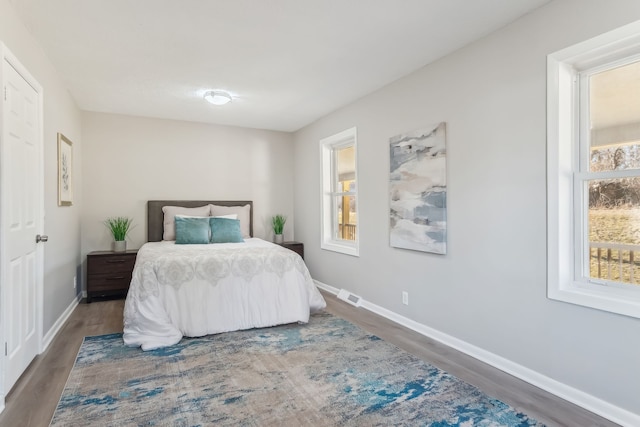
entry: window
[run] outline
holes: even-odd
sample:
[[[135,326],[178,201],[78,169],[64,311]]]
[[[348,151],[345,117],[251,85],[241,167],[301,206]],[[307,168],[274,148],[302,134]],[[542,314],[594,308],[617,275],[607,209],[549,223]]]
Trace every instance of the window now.
[[[351,128],[340,133],[320,140],[321,158],[322,184],[322,201],[321,248],[355,256],[358,256],[357,196],[356,137],[356,128]]]
[[[547,112],[548,284],[549,298],[640,318],[640,95],[640,23],[635,23],[548,56]]]

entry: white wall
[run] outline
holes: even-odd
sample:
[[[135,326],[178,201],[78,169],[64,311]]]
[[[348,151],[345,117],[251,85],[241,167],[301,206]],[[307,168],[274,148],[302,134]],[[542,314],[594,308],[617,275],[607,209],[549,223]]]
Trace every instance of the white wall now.
[[[73,142],[73,166],[75,171],[79,172],[82,156],[81,114],[56,71],[41,48],[21,22],[9,1],[0,0],[0,39],[37,80],[43,88],[44,98],[44,148],[45,234],[49,235],[49,242],[45,244],[44,257],[44,300],[43,331],[45,335],[74,300],[76,293],[72,288],[73,278],[81,264],[80,249],[80,221],[82,182],[77,172],[74,179],[75,191],[74,205],[70,207],[57,207],[57,133],[61,132]]]
[[[640,3],[636,0],[556,0],[497,32],[310,125],[295,134],[295,215],[303,219],[295,223],[295,238],[305,243],[305,259],[315,279],[337,288],[345,288],[382,307],[443,332],[624,409],[640,415],[640,339],[640,320],[546,299],[546,55],[640,18]],[[389,247],[389,137],[442,121],[447,123],[448,163],[448,255],[442,256]],[[360,258],[320,250],[320,226],[319,139],[357,125],[358,135]],[[401,291],[409,291],[410,305],[401,305]]]
[[[135,225],[128,240],[128,248],[139,248],[146,240],[146,200],[254,200],[254,236],[272,241],[271,216],[278,213],[286,215],[289,219],[285,227],[285,239],[293,238],[293,146],[291,134],[225,126],[107,114],[84,112],[83,116],[84,154],[83,160],[84,204],[82,223],[82,255],[94,250],[110,250],[112,238],[102,222],[109,216],[131,216]]]

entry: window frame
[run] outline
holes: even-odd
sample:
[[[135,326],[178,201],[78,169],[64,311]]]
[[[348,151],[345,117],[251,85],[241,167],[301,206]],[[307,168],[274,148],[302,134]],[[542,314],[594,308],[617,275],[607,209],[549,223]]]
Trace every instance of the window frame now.
[[[640,171],[636,170],[597,172],[588,172],[588,157],[583,150],[590,149],[588,122],[588,86],[579,81],[597,72],[640,60],[640,21],[548,55],[547,60],[547,270],[547,297],[552,299],[633,317],[640,318],[640,286],[622,285],[604,280],[588,279],[586,260],[589,249],[588,228],[588,191],[587,184],[589,180],[635,176],[640,176]]]
[[[320,140],[321,208],[321,248],[332,251],[358,257],[359,253],[359,237],[360,225],[358,220],[355,233],[355,241],[334,238],[337,234],[337,208],[335,204],[335,197],[339,195],[346,195],[354,197],[357,209],[358,219],[360,216],[358,198],[358,161],[357,138],[357,128],[353,127]],[[356,184],[355,191],[344,192],[337,190],[338,177],[336,170],[335,151],[351,146],[354,146],[354,179]]]

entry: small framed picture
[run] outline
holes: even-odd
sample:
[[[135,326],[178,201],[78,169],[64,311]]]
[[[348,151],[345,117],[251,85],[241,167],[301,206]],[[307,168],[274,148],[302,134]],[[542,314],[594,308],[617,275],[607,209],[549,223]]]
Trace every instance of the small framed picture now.
[[[71,206],[73,202],[73,156],[73,145],[71,141],[62,134],[58,132],[57,136],[58,148],[58,206]]]

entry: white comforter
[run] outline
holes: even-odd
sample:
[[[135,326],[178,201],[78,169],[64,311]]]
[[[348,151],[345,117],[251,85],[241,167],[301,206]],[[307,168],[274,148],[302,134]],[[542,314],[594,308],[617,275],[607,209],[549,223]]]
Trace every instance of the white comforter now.
[[[308,322],[310,313],[324,308],[326,303],[314,284],[301,257],[292,251],[257,238],[251,238],[242,243],[198,245],[177,245],[173,242],[155,242],[145,244],[138,252],[132,279],[124,309],[124,343],[129,346],[141,346],[144,351],[176,344],[184,336],[195,337],[210,334],[297,322]]]

